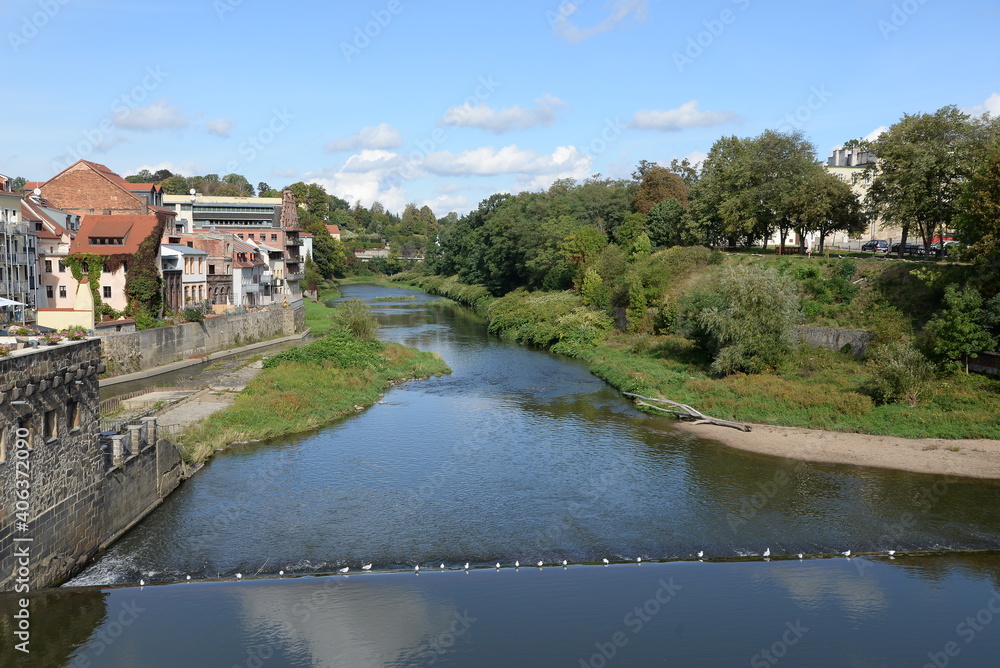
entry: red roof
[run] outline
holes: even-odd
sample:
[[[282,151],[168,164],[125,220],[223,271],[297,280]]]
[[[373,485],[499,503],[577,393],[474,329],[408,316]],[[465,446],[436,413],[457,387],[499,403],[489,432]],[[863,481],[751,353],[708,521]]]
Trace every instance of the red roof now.
[[[100,255],[134,254],[138,251],[139,245],[156,230],[159,220],[157,215],[86,215],[81,218],[80,228],[70,248],[70,253],[90,253]],[[123,244],[91,244],[91,238],[123,238]]]
[[[328,230],[331,235],[331,236],[340,234],[340,230],[338,225],[326,225],[327,230]]]

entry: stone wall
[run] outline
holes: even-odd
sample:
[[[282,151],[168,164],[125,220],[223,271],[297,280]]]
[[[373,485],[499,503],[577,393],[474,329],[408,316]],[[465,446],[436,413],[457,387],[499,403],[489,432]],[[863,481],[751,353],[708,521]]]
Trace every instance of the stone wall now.
[[[103,439],[99,431],[99,375],[103,370],[100,341],[92,340],[18,351],[0,359],[0,593],[26,585],[32,590],[56,584],[79,570],[98,550],[147,513],[178,485],[184,471],[178,451],[171,443],[157,438],[154,419],[131,428],[123,435]]]
[[[250,313],[206,318],[203,323],[189,323],[173,326],[105,336],[101,340],[108,373],[113,376],[131,373],[195,357],[199,357],[247,344],[293,335],[305,329],[305,307],[299,302],[288,307]]]
[[[813,327],[804,326],[796,328],[801,340],[809,346],[820,347],[835,351],[841,351],[845,345],[849,345],[852,353],[855,357],[864,357],[872,334],[866,331]]]
[[[979,353],[981,354],[969,361],[969,370],[981,374],[994,375],[1000,375],[1000,353],[992,352]]]

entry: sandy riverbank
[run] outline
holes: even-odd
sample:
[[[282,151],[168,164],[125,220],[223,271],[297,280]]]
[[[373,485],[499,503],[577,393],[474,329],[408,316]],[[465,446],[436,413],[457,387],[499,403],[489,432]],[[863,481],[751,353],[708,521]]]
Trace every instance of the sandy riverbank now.
[[[698,437],[720,442],[727,446],[756,453],[814,462],[866,466],[937,475],[992,479],[1000,479],[1000,440],[973,440],[913,439],[754,424],[750,433],[712,425],[698,425],[678,420],[675,427]]]

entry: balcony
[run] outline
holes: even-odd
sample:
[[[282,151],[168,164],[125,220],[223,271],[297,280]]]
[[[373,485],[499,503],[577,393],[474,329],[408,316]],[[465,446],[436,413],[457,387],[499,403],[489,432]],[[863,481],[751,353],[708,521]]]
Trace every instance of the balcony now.
[[[288,247],[298,247],[304,245],[304,240],[296,237],[287,237],[285,245]]]
[[[260,284],[254,284],[243,284],[243,290],[244,294],[258,294],[261,292],[261,288]]]
[[[294,272],[292,273],[286,273],[286,281],[301,281],[305,279],[305,275],[304,272]]]
[[[273,283],[274,277],[273,272],[264,272],[261,276],[261,284],[269,284]]]

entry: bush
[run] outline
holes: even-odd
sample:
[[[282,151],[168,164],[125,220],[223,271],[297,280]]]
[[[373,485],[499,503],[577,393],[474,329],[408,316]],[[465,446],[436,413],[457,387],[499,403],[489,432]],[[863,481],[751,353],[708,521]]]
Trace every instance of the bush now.
[[[707,346],[716,352],[712,368],[714,372],[725,375],[739,372],[758,373],[776,369],[787,359],[797,343],[794,327],[803,317],[794,284],[788,277],[780,274],[774,269],[766,269],[753,265],[741,265],[728,268],[722,276],[717,293],[721,305],[704,309],[696,317],[708,337]]]
[[[870,375],[866,388],[867,392],[878,402],[884,404],[904,402],[915,407],[921,395],[927,390],[934,375],[933,365],[907,341],[893,341],[873,348],[865,367]]]
[[[318,366],[325,362],[332,362],[336,367],[343,368],[380,370],[385,367],[386,359],[379,354],[385,346],[377,340],[361,340],[344,329],[337,329],[323,338],[304,346],[283,351],[265,360],[264,368],[272,368],[288,362],[293,362]]]
[[[182,317],[188,322],[195,323],[204,322],[205,316],[201,310],[192,308],[187,308],[182,313]]]
[[[352,299],[340,303],[336,308],[334,319],[339,325],[353,336],[362,340],[372,340],[376,339],[379,326],[368,305],[357,299]]]

